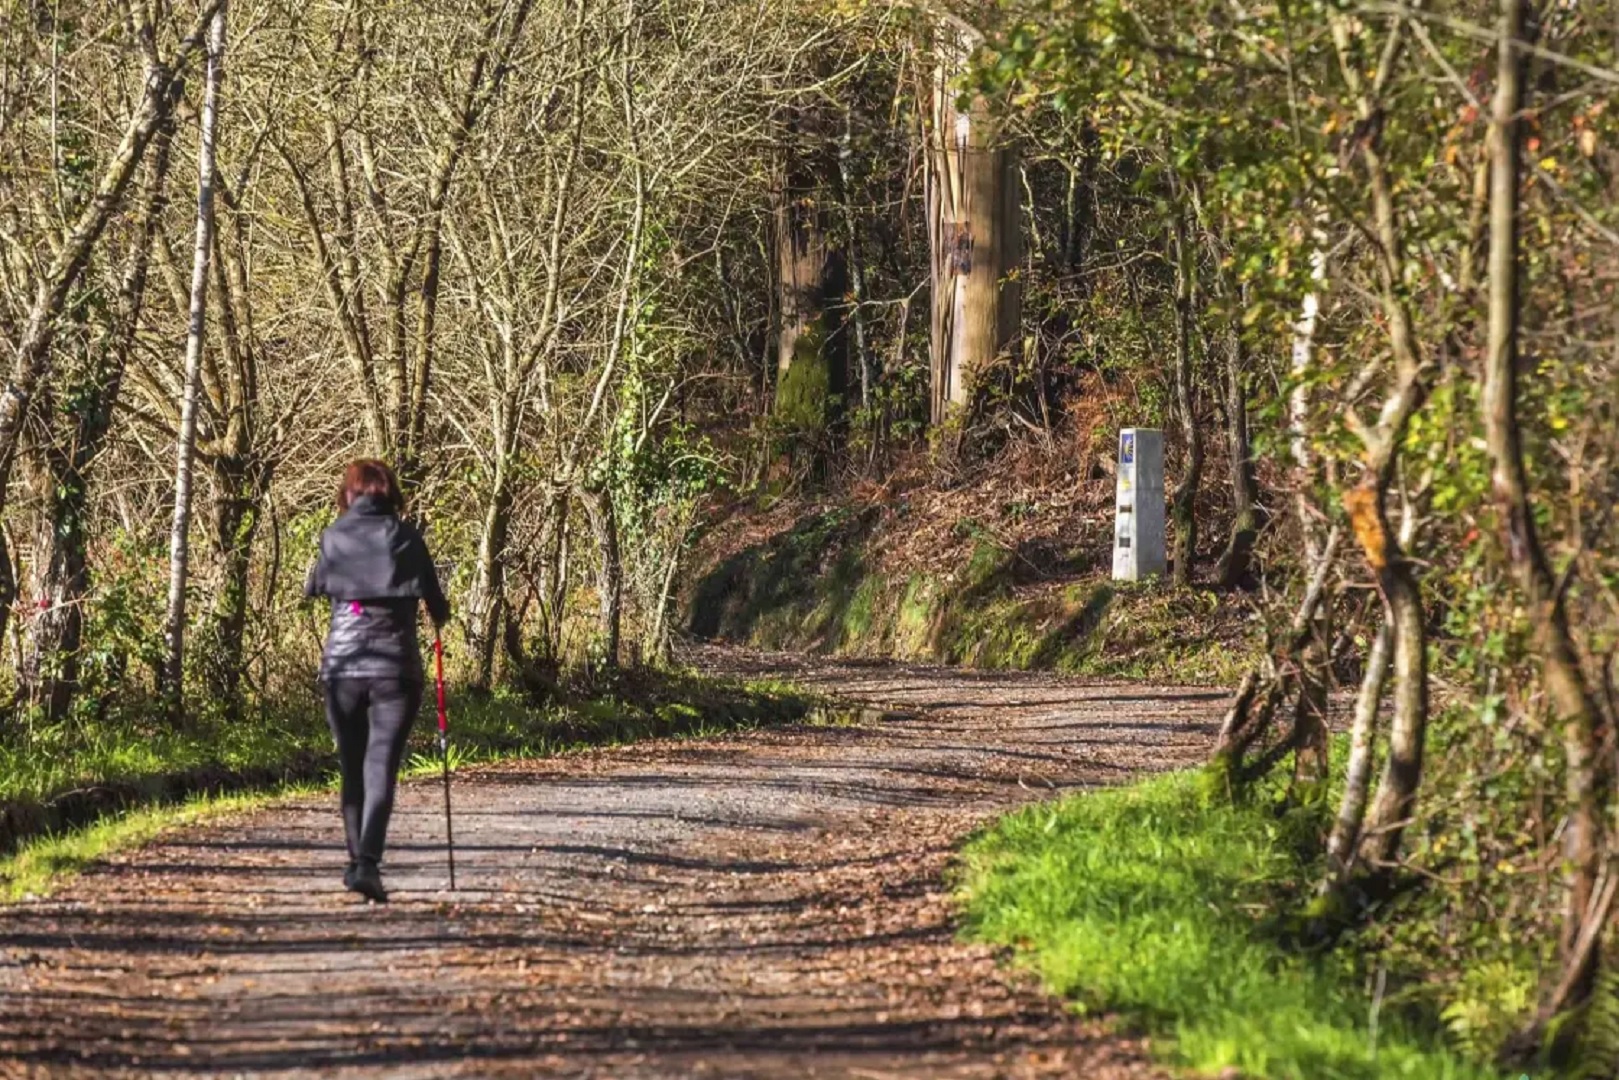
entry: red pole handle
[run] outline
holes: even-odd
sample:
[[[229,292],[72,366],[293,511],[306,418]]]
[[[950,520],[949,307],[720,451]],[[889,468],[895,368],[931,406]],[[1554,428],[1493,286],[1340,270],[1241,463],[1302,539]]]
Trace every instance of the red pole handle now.
[[[443,651],[442,638],[436,635],[434,644],[436,673],[437,718],[440,735],[447,733],[447,712],[443,666]]]
[[[443,648],[441,635],[436,632],[434,644],[439,741],[443,771],[446,826],[446,837],[450,887],[453,891],[456,886],[450,795],[450,767],[447,738],[447,715],[445,685],[443,669]]]

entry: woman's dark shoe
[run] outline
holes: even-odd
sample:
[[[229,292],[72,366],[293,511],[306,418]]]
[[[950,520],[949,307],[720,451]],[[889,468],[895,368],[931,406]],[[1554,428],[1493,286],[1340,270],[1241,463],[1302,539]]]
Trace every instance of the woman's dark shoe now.
[[[388,898],[381,879],[379,869],[376,863],[368,860],[361,860],[357,865],[350,888],[373,902],[386,903]]]
[[[345,889],[352,891],[355,889],[355,881],[358,865],[356,861],[352,860],[346,866],[343,877],[343,882]]]

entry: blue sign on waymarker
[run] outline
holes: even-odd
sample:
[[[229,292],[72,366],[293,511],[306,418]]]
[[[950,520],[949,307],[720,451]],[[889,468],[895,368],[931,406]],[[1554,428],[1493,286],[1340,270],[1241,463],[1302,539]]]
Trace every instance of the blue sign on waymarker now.
[[[1121,434],[1120,465],[1134,465],[1135,438],[1133,431]]]

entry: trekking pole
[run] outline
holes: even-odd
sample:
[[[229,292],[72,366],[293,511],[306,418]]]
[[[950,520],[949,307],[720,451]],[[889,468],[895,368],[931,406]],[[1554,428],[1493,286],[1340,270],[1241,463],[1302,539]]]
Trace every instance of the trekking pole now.
[[[450,768],[447,737],[447,711],[443,661],[443,646],[441,636],[436,632],[434,646],[436,674],[437,717],[443,775],[444,799],[450,890],[456,890],[450,786]]]

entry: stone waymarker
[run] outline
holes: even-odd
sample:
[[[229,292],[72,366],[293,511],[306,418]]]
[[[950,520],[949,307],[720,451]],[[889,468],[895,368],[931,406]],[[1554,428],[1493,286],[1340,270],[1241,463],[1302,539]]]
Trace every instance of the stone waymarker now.
[[[1164,574],[1167,569],[1162,431],[1152,429],[1128,428],[1121,431],[1118,458],[1115,537],[1113,552],[1113,579],[1118,580],[1139,580]]]

